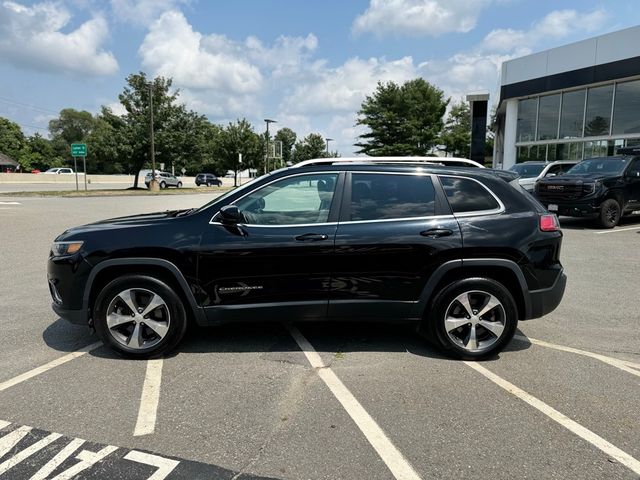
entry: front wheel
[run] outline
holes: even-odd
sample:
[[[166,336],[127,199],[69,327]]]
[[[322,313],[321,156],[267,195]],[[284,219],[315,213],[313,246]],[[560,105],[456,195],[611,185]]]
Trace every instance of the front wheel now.
[[[182,186],[182,182],[178,182],[177,184],[177,188],[181,188]]]
[[[598,219],[601,227],[606,228],[611,228],[615,227],[618,223],[620,219],[621,215],[621,211],[620,206],[615,199],[606,199],[601,205]]]
[[[447,353],[455,357],[471,359],[481,359],[498,353],[512,338],[516,330],[518,319],[517,307],[511,293],[499,282],[486,278],[472,278],[457,281],[443,288],[437,295],[430,310],[425,316],[426,328],[422,329],[433,343]]]
[[[172,350],[184,336],[187,325],[187,319],[184,307],[180,298],[166,283],[156,278],[140,275],[127,275],[113,280],[102,289],[96,301],[94,311],[94,324],[97,332],[104,343],[125,356],[133,358],[151,358],[158,357]]]

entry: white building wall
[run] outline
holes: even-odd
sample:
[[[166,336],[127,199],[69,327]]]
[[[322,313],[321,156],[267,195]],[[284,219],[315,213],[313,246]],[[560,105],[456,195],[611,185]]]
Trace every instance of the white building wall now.
[[[502,169],[508,169],[516,163],[516,139],[517,129],[518,107],[518,99],[510,99],[506,101],[506,110],[504,130],[503,156],[502,161]]]

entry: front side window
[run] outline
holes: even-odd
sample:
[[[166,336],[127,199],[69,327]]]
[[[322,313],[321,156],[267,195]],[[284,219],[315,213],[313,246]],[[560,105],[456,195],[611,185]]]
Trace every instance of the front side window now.
[[[243,214],[248,224],[261,225],[289,225],[323,223],[328,221],[329,214],[335,191],[338,173],[324,173],[321,174],[300,175],[279,180],[263,187],[238,200],[235,204]]]
[[[457,177],[447,177],[445,176],[440,179],[451,207],[454,213],[463,213],[478,212],[496,210],[500,208],[498,202],[488,190],[476,181],[467,178]]]
[[[435,212],[435,192],[431,178],[426,176],[352,173],[350,221],[364,221],[433,216]]]

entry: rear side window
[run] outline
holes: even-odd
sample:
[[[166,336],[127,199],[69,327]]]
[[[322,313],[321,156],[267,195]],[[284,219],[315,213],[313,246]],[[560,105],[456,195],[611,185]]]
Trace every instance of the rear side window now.
[[[499,209],[500,205],[488,190],[479,183],[471,179],[459,177],[449,177],[443,176],[440,179],[451,207],[454,213],[462,213],[486,211]]]
[[[353,173],[352,178],[350,221],[378,220],[433,216],[435,212],[435,196],[433,184],[430,177],[410,175],[365,174]]]

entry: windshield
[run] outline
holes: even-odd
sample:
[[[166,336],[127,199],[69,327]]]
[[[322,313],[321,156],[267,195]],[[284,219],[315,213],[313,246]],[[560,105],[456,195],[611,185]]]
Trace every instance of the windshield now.
[[[239,187],[233,189],[228,191],[220,196],[217,197],[213,200],[198,208],[196,211],[202,211],[206,209],[212,205],[226,198],[231,195],[243,190],[251,186],[260,180],[268,175],[271,175],[279,170],[270,173],[259,177],[257,177]]]
[[[534,178],[539,176],[543,169],[545,165],[543,164],[517,164],[512,166],[509,170],[514,172],[518,174],[522,178]]]
[[[45,171],[47,172],[57,172],[58,170],[58,168],[51,168],[47,170]]]
[[[629,161],[629,157],[619,157],[615,158],[609,157],[603,158],[595,158],[584,160],[573,167],[566,173],[571,174],[607,173],[608,174],[621,174]]]

